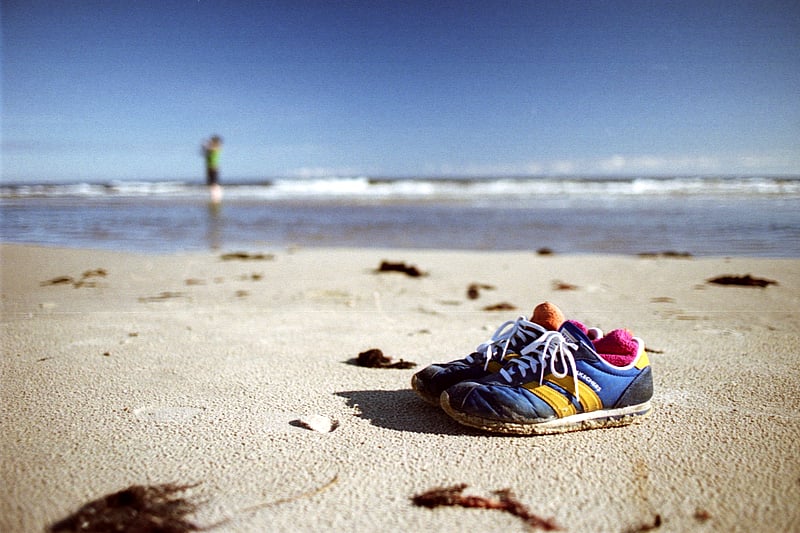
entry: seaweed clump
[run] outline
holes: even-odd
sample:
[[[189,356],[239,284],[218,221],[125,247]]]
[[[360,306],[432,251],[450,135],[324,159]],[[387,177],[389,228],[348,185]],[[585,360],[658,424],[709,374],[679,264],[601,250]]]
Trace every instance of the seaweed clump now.
[[[377,273],[396,272],[402,273],[410,277],[422,277],[427,275],[427,274],[414,265],[408,265],[403,262],[392,262],[383,260],[376,271]]]
[[[49,527],[49,532],[54,533],[68,533],[73,532],[102,533],[111,531],[127,533],[181,533],[206,530],[185,518],[197,510],[197,504],[176,495],[197,485],[184,485],[164,484],[153,486],[135,485],[85,504],[73,514]]]
[[[495,288],[493,285],[480,283],[473,283],[468,286],[467,293],[467,298],[474,300],[480,298],[480,290],[494,290]]]
[[[80,288],[85,287],[92,288],[96,288],[98,285],[96,281],[89,281],[90,279],[99,277],[104,278],[108,275],[106,270],[102,268],[97,268],[95,269],[85,271],[79,279],[76,279],[70,276],[60,276],[41,282],[39,286],[71,285],[75,288]]]
[[[428,508],[433,508],[441,506],[458,506],[468,508],[495,509],[507,512],[522,519],[528,526],[549,531],[562,529],[552,519],[540,517],[534,514],[523,504],[517,500],[509,489],[504,489],[492,492],[497,498],[489,498],[473,495],[464,495],[463,491],[468,487],[465,483],[452,486],[436,488],[417,495],[412,498],[412,502],[416,505]]]
[[[401,359],[396,362],[392,362],[392,358],[385,356],[381,350],[376,348],[375,348],[359,353],[355,363],[359,366],[373,368],[382,368],[407,369],[415,367],[416,363]]]
[[[708,283],[723,285],[754,287],[764,288],[770,285],[778,285],[777,281],[764,278],[753,277],[752,275],[748,274],[743,276],[727,275],[719,276],[714,278],[708,279]]]
[[[273,260],[274,258],[273,254],[255,253],[251,253],[238,251],[238,252],[225,253],[220,256],[220,259],[224,261],[232,261],[236,260],[243,261],[260,261]]]
[[[515,310],[518,308],[511,303],[505,302],[501,302],[496,304],[490,305],[483,307],[483,311],[491,312],[502,311],[510,311]]]

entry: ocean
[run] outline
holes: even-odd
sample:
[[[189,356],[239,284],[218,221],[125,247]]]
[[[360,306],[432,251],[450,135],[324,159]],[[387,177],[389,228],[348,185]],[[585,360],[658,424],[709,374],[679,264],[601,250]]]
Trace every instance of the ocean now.
[[[206,188],[198,183],[153,180],[31,185],[5,183],[0,186],[0,240],[4,242],[156,253],[215,250],[268,250],[293,246],[318,247],[432,248],[463,250],[522,250],[577,254],[623,254],[670,253],[711,256],[800,257],[800,178],[745,177],[583,178],[465,178],[461,179],[331,177],[315,179],[282,179],[224,184],[224,199],[220,207],[209,206]]]

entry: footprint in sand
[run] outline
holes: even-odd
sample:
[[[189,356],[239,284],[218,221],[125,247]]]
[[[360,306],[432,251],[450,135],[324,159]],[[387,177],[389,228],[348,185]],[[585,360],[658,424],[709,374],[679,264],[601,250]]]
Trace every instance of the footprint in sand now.
[[[159,423],[185,423],[190,421],[203,412],[206,408],[188,407],[143,407],[133,410],[134,416],[140,420]]]

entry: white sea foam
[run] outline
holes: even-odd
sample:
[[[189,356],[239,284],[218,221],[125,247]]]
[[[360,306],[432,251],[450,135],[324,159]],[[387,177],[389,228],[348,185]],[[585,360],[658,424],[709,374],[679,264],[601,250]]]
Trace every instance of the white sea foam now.
[[[499,198],[539,198],[559,196],[604,196],[755,195],[800,195],[800,178],[771,178],[767,177],[725,178],[713,177],[645,178],[524,178],[470,179],[437,179],[427,178],[373,179],[366,177],[334,177],[279,179],[257,183],[225,183],[226,198],[237,199],[287,200],[296,199],[333,199],[386,200],[384,199],[478,201]],[[207,194],[202,184],[177,181],[113,181],[105,184],[87,183],[20,185],[6,184],[0,186],[0,198],[66,197],[180,197]]]

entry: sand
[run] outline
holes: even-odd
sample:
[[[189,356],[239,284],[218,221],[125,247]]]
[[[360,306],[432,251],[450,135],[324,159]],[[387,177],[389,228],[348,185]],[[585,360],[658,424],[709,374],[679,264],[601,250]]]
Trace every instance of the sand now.
[[[183,495],[200,506],[190,519],[201,526],[224,522],[214,531],[528,531],[520,518],[494,510],[415,507],[410,498],[431,488],[466,483],[470,494],[487,496],[507,487],[533,512],[571,531],[636,531],[660,523],[660,531],[800,531],[800,372],[800,260],[535,255],[519,253],[354,249],[271,250],[265,259],[223,260],[215,253],[164,256],[4,245],[0,249],[2,264],[2,461],[0,503],[0,531],[40,532],[90,501],[131,485],[198,484]],[[464,356],[506,320],[528,313],[543,299],[557,303],[569,317],[607,330],[626,326],[647,342],[656,386],[653,415],[632,426],[537,437],[497,437],[460,426],[441,411],[420,401],[410,389],[410,376],[423,366]],[[419,365],[416,369],[370,369],[350,364],[359,352],[372,348]],[[720,274],[747,274],[779,281],[765,288],[714,286],[705,281]],[[373,272],[383,259],[411,264],[428,273],[425,277]],[[303,428],[296,420],[315,415],[339,421],[336,430],[325,433]],[[474,300],[466,298],[470,283],[491,284]],[[517,310],[483,311],[485,306],[509,303]]]

